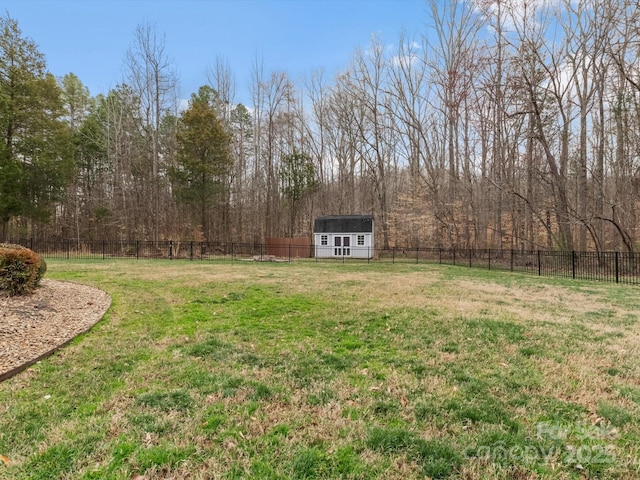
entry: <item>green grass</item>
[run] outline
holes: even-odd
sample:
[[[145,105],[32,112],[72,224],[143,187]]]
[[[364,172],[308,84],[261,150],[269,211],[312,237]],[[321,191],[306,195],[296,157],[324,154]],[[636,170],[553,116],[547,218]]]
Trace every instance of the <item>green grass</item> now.
[[[11,463],[0,462],[0,479],[130,479],[139,474],[145,478],[384,479],[636,478],[640,476],[640,359],[637,354],[640,329],[640,296],[636,287],[586,283],[436,265],[333,264],[315,263],[275,264],[148,261],[67,262],[51,260],[47,277],[95,285],[113,296],[112,306],[102,321],[63,350],[0,385],[0,453]]]

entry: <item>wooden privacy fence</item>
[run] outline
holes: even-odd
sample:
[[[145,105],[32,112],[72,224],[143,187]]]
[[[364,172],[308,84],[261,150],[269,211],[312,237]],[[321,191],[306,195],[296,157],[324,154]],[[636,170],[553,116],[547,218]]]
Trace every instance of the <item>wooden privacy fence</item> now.
[[[267,238],[267,254],[270,255],[281,258],[308,258],[312,257],[313,252],[310,239],[301,237],[287,238],[271,237],[273,238]]]
[[[520,272],[542,276],[640,285],[640,254],[633,252],[605,252],[494,250],[486,249],[426,248],[377,248],[373,251],[368,251],[365,259],[358,259],[348,255],[330,258],[314,258],[315,246],[307,239],[269,239],[269,243],[223,243],[184,241],[93,241],[28,239],[10,240],[35,250],[46,258],[75,259],[102,259],[121,258],[140,259],[144,258],[229,261],[258,260],[268,257],[276,257],[282,261],[422,263],[434,263]],[[367,247],[353,246],[351,250]]]

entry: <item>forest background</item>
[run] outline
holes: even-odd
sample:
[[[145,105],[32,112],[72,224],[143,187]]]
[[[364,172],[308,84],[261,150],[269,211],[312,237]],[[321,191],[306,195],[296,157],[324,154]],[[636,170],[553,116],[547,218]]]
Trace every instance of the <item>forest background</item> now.
[[[428,0],[423,35],[400,37],[392,51],[374,37],[366,49],[355,49],[351,61],[334,78],[326,78],[321,71],[298,83],[285,71],[265,71],[258,58],[251,74],[251,104],[235,102],[236,83],[231,63],[219,58],[212,64],[207,84],[192,92],[188,105],[177,98],[178,72],[166,52],[166,38],[154,25],[143,23],[134,30],[130,48],[124,53],[126,71],[122,82],[105,94],[93,96],[73,72],[57,79],[49,71],[35,40],[25,36],[8,11],[0,19],[0,240],[22,237],[91,240],[181,240],[263,243],[267,237],[310,237],[314,218],[319,215],[374,214],[378,246],[591,250],[633,250],[638,246],[640,193],[640,10],[631,0],[556,0],[550,1]]]

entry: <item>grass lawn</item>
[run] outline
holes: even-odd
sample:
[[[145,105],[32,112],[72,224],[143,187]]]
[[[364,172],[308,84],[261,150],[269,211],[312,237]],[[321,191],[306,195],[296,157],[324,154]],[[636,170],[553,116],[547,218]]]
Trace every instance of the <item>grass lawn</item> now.
[[[117,261],[91,262],[51,260],[47,277],[95,285],[112,295],[113,305],[101,322],[62,351],[0,385],[0,461],[0,479],[156,479],[275,478],[418,479],[640,478],[640,290],[636,287],[567,281],[455,267],[353,263],[230,264],[175,261]]]

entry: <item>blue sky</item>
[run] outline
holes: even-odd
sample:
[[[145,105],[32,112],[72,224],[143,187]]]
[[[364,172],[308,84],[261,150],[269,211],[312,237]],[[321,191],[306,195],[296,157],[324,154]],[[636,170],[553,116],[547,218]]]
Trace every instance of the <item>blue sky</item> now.
[[[147,23],[155,26],[157,32],[165,35],[167,54],[174,62],[180,81],[180,97],[187,98],[207,81],[207,71],[219,56],[227,61],[236,79],[237,89],[236,100],[249,103],[248,89],[252,68],[257,58],[262,60],[265,75],[275,71],[287,71],[295,81],[321,68],[329,79],[346,66],[356,47],[366,48],[373,33],[378,34],[384,44],[397,44],[401,32],[417,36],[426,29],[428,7],[425,0],[0,0],[0,9],[17,21],[24,35],[34,40],[46,57],[48,69],[57,77],[73,71],[93,94],[105,93],[123,80],[125,54],[133,39],[133,33],[137,25]]]

